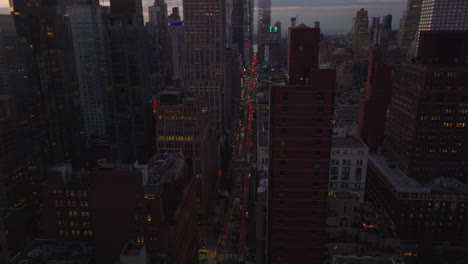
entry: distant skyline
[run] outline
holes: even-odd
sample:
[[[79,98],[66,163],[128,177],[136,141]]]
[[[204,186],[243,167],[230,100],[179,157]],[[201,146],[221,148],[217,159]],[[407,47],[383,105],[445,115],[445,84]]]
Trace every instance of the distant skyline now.
[[[388,13],[393,15],[392,29],[398,29],[400,17],[406,8],[407,0],[272,0],[272,24],[279,20],[285,28],[290,25],[290,18],[298,15],[298,23],[304,23],[308,25],[313,25],[314,21],[320,21],[323,32],[349,32],[351,29],[352,19],[360,8],[364,8],[369,11],[369,16],[382,16]],[[169,14],[173,6],[180,6],[182,11],[182,0],[166,0]],[[8,0],[0,0],[0,6],[3,12],[8,12]],[[152,4],[155,0],[143,0],[145,14],[147,14],[147,7]],[[109,0],[103,1],[100,2],[109,2]]]

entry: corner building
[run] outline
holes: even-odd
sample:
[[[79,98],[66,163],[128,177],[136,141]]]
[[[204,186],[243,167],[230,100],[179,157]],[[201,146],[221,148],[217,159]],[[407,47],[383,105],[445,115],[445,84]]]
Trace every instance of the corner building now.
[[[291,65],[301,64],[308,69],[306,74],[293,76],[286,85],[271,87],[271,107],[270,114],[271,122],[270,161],[269,209],[268,232],[268,250],[269,263],[321,263],[326,212],[327,191],[330,157],[331,141],[331,121],[333,117],[333,106],[336,71],[327,69],[318,69],[317,65],[313,63],[315,54],[305,51],[310,48],[318,51],[319,40],[314,33],[318,29],[310,28],[302,24],[295,28],[291,28],[289,34],[293,38],[288,42],[300,47],[295,54],[291,54],[292,45],[289,45],[289,69],[294,69]],[[299,45],[302,40],[305,45]],[[295,74],[289,71],[290,76]]]

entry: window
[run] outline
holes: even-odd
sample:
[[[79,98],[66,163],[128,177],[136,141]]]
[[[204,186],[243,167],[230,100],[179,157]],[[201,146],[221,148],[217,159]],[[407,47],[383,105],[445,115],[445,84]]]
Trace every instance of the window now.
[[[152,220],[152,216],[151,215],[147,215],[147,222],[151,222]]]
[[[281,123],[283,124],[287,123],[287,118],[285,117],[281,117]]]
[[[281,110],[282,113],[284,113],[288,112],[288,107],[286,106],[281,106],[280,110]]]
[[[322,106],[318,106],[317,108],[317,112],[322,113],[324,112],[324,107]]]
[[[287,128],[281,128],[281,133],[283,134],[287,134],[288,131]]]
[[[340,160],[334,159],[331,160],[331,165],[339,165],[340,162],[338,161]]]
[[[350,167],[343,167],[342,170],[342,180],[349,180],[350,176]]]
[[[362,169],[363,168],[359,167],[357,168],[356,169],[356,181],[361,181],[362,175]]]
[[[288,99],[288,94],[287,93],[283,93],[282,95],[282,99],[283,101],[287,101]]]
[[[337,180],[338,178],[338,167],[331,167],[331,180]]]
[[[363,160],[357,160],[357,165],[358,165],[362,166],[363,164]]]

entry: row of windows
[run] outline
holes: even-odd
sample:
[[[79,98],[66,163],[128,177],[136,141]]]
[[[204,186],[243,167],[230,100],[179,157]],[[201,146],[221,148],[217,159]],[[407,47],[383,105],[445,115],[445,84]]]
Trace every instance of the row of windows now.
[[[59,235],[62,236],[70,236],[68,235],[75,236],[79,236],[83,235],[85,237],[91,237],[93,236],[93,232],[90,230],[85,230],[82,232],[79,230],[72,230],[70,233],[69,231],[59,230]]]
[[[331,165],[340,165],[340,160],[338,159],[331,159]],[[342,163],[342,165],[355,165],[351,163],[351,160],[344,160],[343,158]],[[361,166],[365,163],[364,162],[363,160],[356,160],[356,165]]]
[[[87,221],[70,221],[69,224],[69,226],[74,227],[72,226],[77,226],[77,227],[81,226],[83,227],[87,227],[91,226],[91,223]],[[66,227],[68,225],[66,221],[59,220],[58,222],[58,226],[61,227]]]
[[[341,171],[341,180],[346,180],[346,181],[350,180],[350,174],[351,168],[349,167],[343,167]],[[339,168],[337,167],[331,167],[330,170],[330,179],[333,180],[338,180],[339,172]],[[357,181],[361,181],[363,169],[360,167],[356,168],[355,169],[355,180]]]
[[[331,154],[334,155],[352,155],[355,153],[351,150],[345,150],[341,151],[340,149],[332,149],[332,150]],[[365,153],[365,151],[363,150],[357,150],[356,153],[358,155],[364,155]]]
[[[78,212],[76,211],[68,211],[68,216],[71,217],[76,217],[80,216],[83,217],[89,217],[90,215],[91,214],[87,211]],[[63,212],[59,211],[56,212],[57,216],[65,216],[67,215],[65,211],[65,215]]]
[[[83,191],[79,190],[80,191],[68,190],[63,190],[59,189],[57,190],[53,190],[53,194],[56,195],[60,196],[75,197],[75,196],[80,197],[87,197],[88,195],[87,191]]]
[[[71,207],[78,207],[76,206],[83,207],[88,207],[89,205],[87,201],[66,201],[66,206]],[[65,206],[65,202],[64,201],[56,200],[55,202],[55,206],[58,207],[63,207]]]

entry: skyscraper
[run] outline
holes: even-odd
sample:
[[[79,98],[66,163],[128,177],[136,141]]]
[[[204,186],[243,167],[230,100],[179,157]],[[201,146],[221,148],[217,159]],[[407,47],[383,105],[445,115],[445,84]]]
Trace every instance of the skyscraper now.
[[[85,145],[85,133],[83,128],[80,91],[73,40],[68,16],[65,16],[65,8],[54,1],[44,1],[35,5],[24,5],[23,1],[15,0],[13,4],[14,14],[18,37],[22,44],[22,50],[25,61],[21,69],[24,80],[18,80],[19,84],[14,90],[14,100],[21,105],[18,109],[19,120],[28,120],[29,125],[25,129],[25,140],[30,140],[30,152],[25,152],[25,155],[36,154],[35,158],[31,157],[28,162],[34,162],[43,163],[40,167],[45,168],[49,162],[56,162],[65,159],[77,160]],[[91,3],[94,1],[79,1],[79,3]],[[71,6],[75,2],[69,2]]]
[[[323,243],[323,230],[326,214],[326,206],[331,143],[331,123],[333,112],[333,106],[336,72],[328,69],[318,69],[317,62],[320,33],[319,29],[310,28],[302,24],[297,27],[289,29],[289,59],[288,68],[290,79],[288,84],[283,86],[272,86],[271,91],[271,100],[270,120],[271,124],[269,196],[268,247],[269,263],[321,263]],[[307,71],[301,70],[302,65]]]
[[[170,56],[171,45],[169,35],[168,20],[167,5],[164,0],[155,0],[154,5],[148,7],[149,17],[149,21],[147,24],[147,30],[153,31],[149,34],[151,34],[154,42],[150,52],[154,54],[149,64],[154,66],[150,68],[151,74],[159,73],[163,81],[168,73],[172,71]]]
[[[389,31],[393,30],[392,29],[392,19],[393,19],[391,14],[390,13],[388,14],[383,16],[382,20],[383,28],[388,30]]]
[[[271,25],[271,0],[259,0],[258,13],[259,16],[258,21],[258,41],[260,44],[264,40],[265,36],[269,32],[269,28]]]
[[[172,71],[174,80],[181,80],[181,72],[183,60],[183,50],[185,46],[184,42],[184,27],[180,16],[178,7],[174,7],[171,14],[168,19],[169,25],[169,32],[171,45],[172,59]]]
[[[200,205],[204,218],[207,219],[212,203],[215,192],[214,188],[217,178],[217,171],[218,165],[216,155],[217,150],[215,128],[212,114],[208,110],[208,105],[205,97],[185,97],[183,91],[179,89],[170,90],[166,89],[159,94],[159,100],[156,100],[154,106],[157,125],[156,134],[156,143],[158,151],[168,151],[181,150],[185,158],[189,161],[194,177],[198,180]]]
[[[385,135],[385,150],[396,162],[400,168],[410,176],[420,180],[430,180],[441,176],[457,178],[463,182],[468,182],[466,177],[468,160],[466,141],[468,140],[468,128],[466,117],[468,110],[468,93],[464,87],[468,85],[468,68],[466,63],[468,35],[462,31],[454,32],[421,31],[418,59],[419,63],[406,63],[402,65],[400,81],[393,85],[393,92]]]
[[[352,48],[354,52],[357,56],[367,57],[370,40],[369,42],[369,24],[368,11],[363,8],[356,12],[356,17],[354,17],[353,29],[352,42]]]
[[[433,31],[456,30],[468,30],[468,2],[464,0],[423,0],[421,12],[421,17],[419,25],[419,31]]]
[[[226,44],[225,37],[226,33],[225,24],[225,1],[219,0],[208,0],[201,2],[198,0],[184,0],[183,5],[185,32],[186,50],[187,54],[183,72],[183,78],[184,85],[189,93],[196,96],[206,96],[208,100],[208,104],[210,111],[214,113],[218,130],[223,130],[227,127],[226,110],[231,108],[225,106],[225,54]]]
[[[110,70],[108,67],[107,54],[105,50],[106,43],[104,34],[102,17],[103,17],[102,7],[98,5],[72,5],[65,7],[65,12],[69,18],[71,30],[71,36],[73,39],[73,51],[74,51],[80,96],[81,109],[83,113],[84,130],[87,140],[93,137],[103,138],[109,135],[109,95],[105,92],[110,90]]]
[[[133,16],[133,21],[138,24],[143,24],[143,14],[142,1],[140,0],[110,0],[111,9],[111,13],[116,14]]]
[[[392,82],[391,77],[392,69],[383,62],[383,55],[378,46],[375,46],[370,53],[369,58],[368,75],[365,90],[365,96],[360,103],[358,134],[361,139],[368,147],[371,151],[375,151],[383,142],[388,104],[390,103],[391,98]]]
[[[374,16],[372,20],[372,24],[370,28],[370,40],[373,41],[374,41],[374,37],[378,32],[379,27],[381,19],[381,17],[379,16]]]
[[[403,14],[400,21],[400,25],[398,35],[398,44],[402,52],[405,56],[412,44],[415,39],[419,26],[421,15],[421,11],[423,0],[408,0],[407,5],[407,9]]]
[[[226,13],[227,19],[227,30],[228,38],[227,40],[229,46],[231,41],[231,48],[238,50],[243,57],[247,66],[249,63],[252,55],[251,52],[253,41],[253,4],[254,0],[236,0],[232,1],[227,1],[227,13],[230,9],[228,5],[232,3],[231,14]],[[229,41],[229,34],[231,34],[231,38]]]
[[[114,154],[119,160],[133,162],[137,160],[144,161],[151,155],[148,151],[154,139],[149,137],[149,132],[153,126],[150,104],[151,98],[151,92],[149,88],[149,78],[148,61],[145,52],[144,30],[142,17],[141,0],[111,0],[111,13],[107,19],[109,50],[112,72],[112,93],[111,124],[113,128],[111,132]]]

